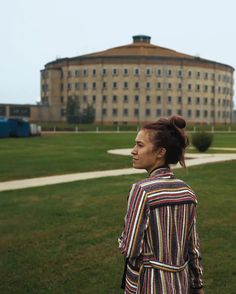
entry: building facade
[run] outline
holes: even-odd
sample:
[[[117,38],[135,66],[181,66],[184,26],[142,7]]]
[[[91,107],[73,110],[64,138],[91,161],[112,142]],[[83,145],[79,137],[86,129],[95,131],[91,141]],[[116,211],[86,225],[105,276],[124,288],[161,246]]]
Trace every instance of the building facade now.
[[[73,99],[77,101],[80,106],[81,111],[85,111],[88,105],[92,105],[95,113],[95,123],[107,123],[120,124],[140,123],[155,120],[161,116],[170,116],[176,114],[184,116],[188,122],[213,124],[218,123],[231,123],[233,108],[233,78],[234,68],[228,65],[177,52],[173,50],[150,44],[151,37],[143,35],[133,36],[133,43],[99,52],[71,58],[63,58],[47,63],[41,73],[41,105],[47,109],[44,115],[44,120],[55,121],[66,121],[66,107],[68,100]]]

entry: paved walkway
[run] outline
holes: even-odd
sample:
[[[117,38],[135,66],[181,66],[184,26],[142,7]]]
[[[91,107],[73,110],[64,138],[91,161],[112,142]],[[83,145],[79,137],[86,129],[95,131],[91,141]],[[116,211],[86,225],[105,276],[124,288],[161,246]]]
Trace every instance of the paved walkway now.
[[[53,176],[28,179],[19,180],[2,182],[0,184],[0,192],[3,191],[20,189],[34,187],[63,183],[104,177],[117,176],[145,173],[145,170],[139,170],[131,168],[124,169],[109,170],[101,171],[97,171],[78,173],[69,174]],[[226,154],[222,153],[214,154],[193,154],[189,153],[191,154],[186,154],[186,164],[188,167],[198,165],[215,162],[236,160],[236,154]],[[113,154],[126,155],[130,155],[131,149],[117,149],[115,150],[109,150],[108,153]],[[176,164],[175,168],[179,168],[180,166]]]

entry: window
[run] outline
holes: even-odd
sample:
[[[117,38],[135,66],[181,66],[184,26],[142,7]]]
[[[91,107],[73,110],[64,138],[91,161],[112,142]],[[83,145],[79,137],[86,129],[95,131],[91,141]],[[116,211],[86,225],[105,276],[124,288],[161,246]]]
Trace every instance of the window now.
[[[102,115],[105,116],[107,115],[107,110],[108,109],[104,108],[102,110]]]
[[[208,86],[206,85],[204,85],[204,92],[208,92]]]
[[[102,101],[105,102],[107,102],[107,96],[105,95],[102,96]]]
[[[211,111],[211,118],[214,118],[215,116],[215,111]]]
[[[171,89],[172,88],[172,84],[170,83],[168,83],[168,89]]]
[[[156,115],[159,116],[161,115],[161,109],[157,109],[156,111]]]
[[[104,68],[102,70],[102,75],[105,76],[107,75],[107,70],[108,69]]]
[[[161,103],[161,96],[157,96],[157,103]]]
[[[206,105],[208,102],[208,98],[206,96],[204,99],[204,104]]]
[[[72,73],[69,69],[68,74],[69,79],[72,75]]]
[[[200,97],[196,97],[196,104],[200,104]]]
[[[75,71],[75,76],[78,77],[80,76],[80,71],[78,70]]]
[[[221,99],[218,99],[218,105],[222,104],[221,103]]]
[[[65,90],[64,89],[64,85],[62,83],[61,85],[61,91]]]
[[[83,83],[83,88],[84,90],[87,89],[87,83]]]
[[[139,116],[139,110],[140,109],[136,108],[134,110],[134,116],[137,117]]]
[[[70,90],[72,89],[72,87],[70,83],[67,84],[67,89]]]
[[[215,93],[215,86],[212,86],[211,88],[211,92],[214,93]]]
[[[214,98],[211,98],[211,105],[214,105],[215,103],[215,102]]]
[[[198,83],[196,86],[196,91],[199,92],[200,90],[200,85]]]
[[[112,114],[113,116],[117,116],[118,112],[116,108],[113,108],[112,110]]]
[[[93,102],[96,102],[96,95],[93,95],[92,98]]]
[[[135,98],[135,103],[138,103],[139,101],[139,96],[137,95],[135,95],[134,100]]]
[[[192,115],[192,111],[193,110],[189,109],[187,111],[187,116],[190,118]]]
[[[93,76],[96,76],[96,69],[93,69],[92,72]]]
[[[215,80],[215,73],[212,73],[212,80]]]
[[[117,82],[113,82],[113,89],[117,89]]]
[[[151,114],[151,110],[150,109],[146,109],[145,112],[146,116],[150,116]]]
[[[221,93],[221,87],[218,87],[218,93]]]
[[[124,83],[124,89],[128,89],[128,82],[126,80]]]
[[[161,89],[161,83],[159,81],[157,84],[157,89]]]
[[[116,103],[117,101],[117,96],[115,95],[114,94],[112,99],[113,103]]]
[[[64,96],[61,96],[60,98],[62,105],[64,102]]]
[[[188,84],[188,91],[191,91],[192,89],[192,85],[190,84]]]
[[[204,116],[205,118],[208,117],[208,111],[206,110],[204,110]]]
[[[92,85],[94,91],[96,88],[96,82],[95,83],[94,81]]]
[[[182,102],[182,97],[180,96],[177,98],[178,104],[181,104]]]
[[[167,109],[167,115],[170,116],[172,115],[172,110],[171,109]]]
[[[190,104],[192,103],[192,98],[190,97],[187,98],[187,103]]]
[[[182,110],[180,109],[178,109],[177,112],[178,115],[182,116]]]
[[[157,76],[161,76],[162,74],[162,73],[161,69],[157,69]]]
[[[75,83],[75,89],[78,90],[80,89],[80,83],[76,82],[78,83]]]
[[[150,82],[146,82],[146,89],[150,89]]]
[[[124,103],[127,103],[128,101],[128,96],[126,95],[124,95],[123,99]]]
[[[146,103],[150,103],[150,96],[148,94],[146,97]]]
[[[197,72],[196,75],[196,76],[199,80],[200,76],[200,72]]]
[[[182,70],[179,70],[178,73],[178,77],[182,77]]]
[[[113,68],[112,71],[112,75],[116,75],[115,76],[118,74],[118,70],[115,68]]]
[[[168,96],[167,101],[169,103],[173,102],[172,101],[172,96]]]
[[[139,87],[139,82],[135,82],[135,89],[138,89]]]
[[[87,69],[83,69],[83,76],[87,76],[88,74],[88,73]]]
[[[124,109],[123,110],[123,114],[124,116],[128,116],[128,109],[126,108]]]
[[[182,84],[180,82],[178,85],[178,89],[182,89]]]
[[[195,115],[198,119],[200,116],[200,110],[196,110],[195,113]]]
[[[192,76],[192,72],[190,71],[188,71],[188,77],[191,78]]]
[[[134,71],[134,75],[139,75],[140,73],[139,69],[137,67]]]
[[[206,72],[204,76],[204,79],[208,79],[208,73]]]
[[[151,74],[151,69],[147,68],[145,74],[148,76],[152,75]]]
[[[167,72],[167,75],[170,76],[172,75],[172,70],[169,69]]]
[[[86,103],[87,101],[87,96],[85,94],[83,97],[83,102]]]
[[[127,76],[129,74],[129,70],[126,68],[124,68],[123,73],[123,74]]]
[[[103,82],[102,84],[102,88],[105,89],[106,89],[107,85],[106,82]]]

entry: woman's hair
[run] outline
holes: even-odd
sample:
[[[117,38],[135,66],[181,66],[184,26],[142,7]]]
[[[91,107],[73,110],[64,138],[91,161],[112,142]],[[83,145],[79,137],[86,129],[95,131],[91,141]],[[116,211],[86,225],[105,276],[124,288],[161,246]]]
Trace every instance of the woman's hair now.
[[[166,148],[165,160],[165,164],[176,164],[179,162],[185,168],[185,160],[184,156],[185,150],[189,143],[189,141],[184,129],[186,127],[186,123],[184,119],[180,116],[173,116],[169,118],[161,118],[157,121],[153,123],[147,123],[141,128],[150,132],[150,138],[154,145],[155,150],[161,147]]]

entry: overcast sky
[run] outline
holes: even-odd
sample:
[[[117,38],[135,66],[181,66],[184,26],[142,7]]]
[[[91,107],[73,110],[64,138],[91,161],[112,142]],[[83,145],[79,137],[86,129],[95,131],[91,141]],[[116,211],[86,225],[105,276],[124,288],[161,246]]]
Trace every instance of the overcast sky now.
[[[138,34],[145,34],[151,36],[151,43],[185,53],[227,64],[236,68],[236,0],[121,0],[117,1],[109,0],[1,0],[0,9],[0,34],[1,38],[0,49],[1,64],[0,69],[0,103],[34,103],[40,99],[40,71],[46,63],[60,57],[71,57],[103,50],[114,47],[128,44],[132,42],[132,36]]]

